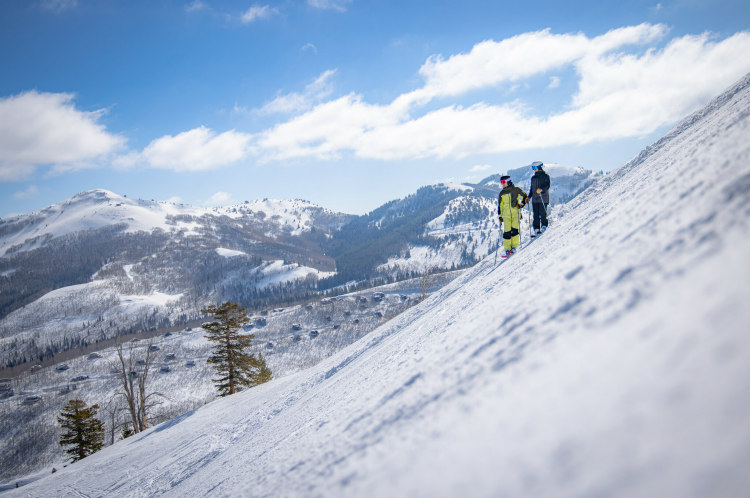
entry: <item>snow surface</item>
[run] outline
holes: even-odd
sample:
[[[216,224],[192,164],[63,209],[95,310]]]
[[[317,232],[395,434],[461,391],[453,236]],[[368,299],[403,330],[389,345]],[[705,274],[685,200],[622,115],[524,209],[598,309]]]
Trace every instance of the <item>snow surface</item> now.
[[[183,294],[178,294],[172,295],[159,292],[153,292],[146,295],[120,295],[120,306],[122,311],[125,311],[129,308],[154,307],[165,307],[171,302],[179,301],[182,298]]]
[[[264,262],[258,270],[264,275],[256,284],[256,288],[263,289],[269,286],[282,284],[288,282],[304,279],[310,275],[314,275],[319,279],[326,278],[336,274],[333,272],[326,272],[322,271],[295,263],[285,264],[283,260],[274,260],[276,261]]]
[[[260,214],[263,218],[274,222],[277,226],[289,228],[291,235],[297,236],[310,230],[314,222],[313,218],[315,212],[321,212],[327,214],[336,214],[332,211],[315,205],[307,201],[296,199],[267,199],[248,201],[242,204],[221,208],[222,214],[235,218],[250,214]],[[268,236],[273,236],[269,231]]]
[[[571,176],[577,174],[583,174],[587,171],[580,167],[576,167],[564,165],[557,163],[544,163],[543,167],[544,171],[548,173],[552,177]]]
[[[109,447],[54,474],[1,496],[391,496],[750,496],[750,212],[750,76],[617,171],[607,176],[562,208],[547,233],[498,266],[490,257],[421,303],[312,368],[204,406]]]
[[[40,246],[46,240],[80,231],[97,229],[102,227],[120,223],[127,224],[126,232],[151,231],[158,228],[169,232],[173,227],[167,224],[167,215],[184,214],[199,216],[207,211],[201,208],[179,207],[173,204],[144,201],[130,199],[102,189],[97,189],[78,194],[70,199],[24,216],[6,220],[12,223],[25,217],[27,221],[22,229],[5,237],[0,240],[0,254],[5,253],[8,248],[23,244],[25,251]]]
[[[217,254],[223,257],[229,258],[231,257],[247,255],[248,254],[242,251],[224,248],[217,248],[216,250]]]

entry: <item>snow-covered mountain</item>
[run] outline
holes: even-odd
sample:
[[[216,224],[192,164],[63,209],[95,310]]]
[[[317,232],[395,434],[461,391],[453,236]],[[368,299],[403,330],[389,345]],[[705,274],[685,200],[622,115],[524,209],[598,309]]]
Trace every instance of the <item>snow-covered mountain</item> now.
[[[318,279],[330,276],[335,270],[335,261],[324,255],[321,244],[354,216],[333,212],[301,200],[261,200],[228,207],[207,209],[169,203],[129,199],[105,190],[92,190],[28,215],[0,220],[0,368],[22,362],[36,362],[66,350],[128,334],[191,320],[203,304],[229,299],[246,303],[253,298],[257,306],[310,292]]]
[[[497,191],[488,183],[481,185],[435,185],[423,188],[407,198],[390,202],[367,215],[358,217],[330,211],[305,201],[262,199],[222,208],[201,208],[179,204],[131,199],[105,190],[93,190],[35,212],[0,221],[0,367],[41,362],[51,363],[55,354],[119,336],[196,320],[199,309],[207,303],[232,300],[253,308],[292,300],[353,282],[390,282],[417,276],[429,271],[465,268],[476,263],[496,247],[499,240],[497,223],[493,214]],[[579,172],[579,186],[589,173]]]
[[[377,213],[375,219],[366,220],[371,231],[375,232],[375,237],[382,237],[383,227],[391,227],[390,232],[411,235],[403,238],[400,245],[391,243],[390,251],[376,250],[385,261],[379,261],[376,271],[386,274],[421,274],[427,271],[466,267],[474,264],[495,250],[500,242],[499,225],[497,221],[497,197],[502,188],[499,181],[502,174],[510,174],[518,186],[528,191],[533,171],[528,165],[490,176],[476,184],[439,184],[421,189],[414,195],[384,206],[370,215]],[[567,202],[603,175],[582,168],[549,163],[546,167],[551,179],[550,199],[552,212],[562,204]],[[527,232],[530,216],[525,216],[521,223],[521,232]]]
[[[551,178],[550,197],[550,204],[555,205],[567,202],[604,175],[601,171],[597,173],[578,167],[568,166],[557,163],[544,163],[543,168]],[[530,181],[534,171],[529,166],[509,169],[505,174],[510,175],[514,183],[528,193],[530,189]],[[500,185],[500,174],[488,177],[477,184],[477,188],[488,188],[499,191],[502,187]]]
[[[130,199],[103,189],[96,189],[78,194],[67,200],[26,215],[20,215],[0,221],[0,255],[6,256],[39,247],[56,238],[80,232],[96,230],[118,225],[123,233],[151,232],[158,229],[168,233],[182,233],[188,236],[197,235],[206,225],[200,221],[203,217],[239,219],[249,217],[267,229],[265,234],[272,238],[286,232],[297,235],[314,229],[332,231],[336,229],[351,217],[324,209],[307,201],[266,199],[246,202],[242,204],[218,208],[202,208],[181,204]]]
[[[603,177],[559,210],[547,233],[498,266],[489,257],[429,298],[314,367],[212,403],[107,448],[71,466],[2,496],[550,496],[747,496],[750,491],[750,265],[750,74],[614,173]]]

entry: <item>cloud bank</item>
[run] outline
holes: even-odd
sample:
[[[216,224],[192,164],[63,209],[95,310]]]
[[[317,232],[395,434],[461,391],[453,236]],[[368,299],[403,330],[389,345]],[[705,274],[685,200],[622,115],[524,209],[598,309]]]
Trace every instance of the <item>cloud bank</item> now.
[[[194,171],[209,170],[236,162],[248,156],[248,145],[252,135],[239,132],[233,130],[218,134],[205,127],[200,127],[174,136],[165,136],[153,141],[146,147],[141,155],[141,159],[154,168],[167,169],[178,171]]]
[[[665,37],[667,30],[663,25],[642,25],[613,30],[599,37],[589,38],[582,34],[556,35],[547,30],[519,35],[499,42],[487,41],[476,44],[469,53],[449,57],[431,56],[418,71],[425,83],[422,87],[400,96],[388,105],[367,104],[361,95],[351,94],[318,105],[311,110],[260,134],[256,145],[265,160],[281,160],[298,157],[333,158],[349,153],[361,158],[388,160],[427,158],[461,158],[474,154],[496,153],[645,135],[682,118],[750,71],[750,61],[740,56],[750,45],[750,33],[742,32],[718,42],[708,34],[675,38],[660,49],[649,46]],[[522,103],[490,104],[481,101],[465,107],[455,104],[420,113],[428,102],[466,96],[477,90],[493,89],[570,67],[574,69],[579,79],[578,89],[564,111],[548,115],[533,115]],[[626,51],[631,47],[640,47],[639,52]]]
[[[219,133],[204,126],[155,139],[141,151],[130,151],[109,162],[114,166],[140,165],[176,171],[210,170],[241,162],[266,162],[302,159],[334,160],[346,156],[387,161],[432,158],[458,159],[470,156],[644,136],[689,114],[750,71],[750,60],[743,56],[750,45],[750,32],[739,32],[720,41],[709,33],[679,37],[663,42],[669,31],[664,25],[643,24],[615,29],[593,39],[581,33],[555,34],[549,29],[521,34],[500,41],[488,40],[476,44],[467,53],[430,56],[418,70],[422,85],[386,103],[370,103],[356,92],[332,98],[337,70],[325,71],[299,93],[281,94],[254,112],[280,119],[274,126],[254,133],[232,130]],[[107,158],[124,145],[124,138],[107,131],[99,121],[102,111],[86,112],[75,108],[72,95],[29,92],[0,100],[0,182],[28,178],[39,165],[50,165],[59,172]],[[558,92],[563,71],[567,87],[577,77],[577,89],[558,105],[561,110],[542,115],[533,111],[533,103],[520,99],[489,103],[471,96],[493,92],[498,99],[518,85]],[[347,3],[318,0],[309,4],[317,8],[343,8]],[[246,12],[249,21],[262,17],[267,10],[256,5]]]
[[[115,152],[125,144],[125,138],[108,132],[99,120],[105,111],[86,112],[76,109],[73,103],[74,95],[66,93],[44,93],[32,91],[0,99],[0,180],[20,180],[30,177],[39,165],[53,165],[59,170],[80,169]]]

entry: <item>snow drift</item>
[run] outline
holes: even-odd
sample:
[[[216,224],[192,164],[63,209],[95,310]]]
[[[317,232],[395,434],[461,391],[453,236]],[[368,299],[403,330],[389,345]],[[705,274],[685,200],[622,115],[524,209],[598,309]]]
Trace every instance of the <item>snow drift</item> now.
[[[497,267],[490,257],[428,299],[317,366],[211,404],[117,444],[45,478],[2,496],[747,496],[750,489],[750,261],[750,76],[683,122],[625,166],[594,184],[557,213],[548,232]]]

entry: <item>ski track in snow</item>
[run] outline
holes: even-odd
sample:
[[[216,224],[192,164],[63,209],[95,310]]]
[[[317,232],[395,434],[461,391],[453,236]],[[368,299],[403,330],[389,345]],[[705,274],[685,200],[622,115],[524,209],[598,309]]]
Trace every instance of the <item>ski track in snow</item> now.
[[[312,368],[220,400],[109,447],[53,475],[1,496],[705,496],[747,496],[750,486],[750,261],[750,76],[679,125],[657,143],[557,211],[546,234],[497,266],[491,256],[420,304]]]

